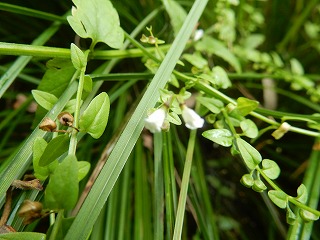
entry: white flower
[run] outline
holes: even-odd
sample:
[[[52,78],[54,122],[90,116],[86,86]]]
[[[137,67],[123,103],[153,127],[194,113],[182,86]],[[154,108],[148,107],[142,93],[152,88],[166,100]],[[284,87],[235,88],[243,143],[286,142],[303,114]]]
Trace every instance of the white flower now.
[[[199,29],[195,31],[194,35],[193,40],[196,41],[200,40],[203,36],[204,34],[204,30],[203,29]]]
[[[162,131],[161,130],[161,128],[163,124],[166,117],[166,109],[164,108],[160,108],[156,110],[145,119],[145,126],[149,131],[153,133]]]
[[[188,128],[193,130],[194,129],[200,128],[202,127],[204,123],[204,119],[201,118],[195,111],[191,109],[186,106],[183,106],[182,113],[183,120],[185,121],[185,126]]]

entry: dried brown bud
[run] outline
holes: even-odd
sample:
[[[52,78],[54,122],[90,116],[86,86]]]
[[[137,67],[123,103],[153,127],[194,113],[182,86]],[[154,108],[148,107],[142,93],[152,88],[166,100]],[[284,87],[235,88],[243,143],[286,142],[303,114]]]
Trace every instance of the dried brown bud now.
[[[39,127],[41,130],[49,132],[53,132],[55,131],[57,126],[55,122],[51,119],[47,117],[45,117],[40,124]]]
[[[58,116],[58,118],[60,122],[62,125],[71,127],[73,123],[74,119],[72,115],[70,113],[66,112],[61,112]]]
[[[35,179],[28,181],[14,180],[12,184],[10,185],[16,188],[18,188],[24,190],[29,190],[34,189],[39,190],[43,190],[43,188],[41,184],[39,179]]]
[[[22,218],[24,218],[23,223],[25,224],[29,224],[33,222],[35,220],[42,217],[43,216],[42,211],[43,207],[41,202],[26,200],[22,203],[22,204],[18,213],[18,216]]]

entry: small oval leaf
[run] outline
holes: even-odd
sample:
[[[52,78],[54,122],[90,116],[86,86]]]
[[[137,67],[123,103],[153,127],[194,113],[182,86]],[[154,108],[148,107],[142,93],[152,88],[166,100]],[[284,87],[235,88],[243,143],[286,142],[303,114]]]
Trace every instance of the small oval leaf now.
[[[297,195],[296,200],[297,200],[302,203],[305,204],[307,202],[308,196],[308,192],[306,186],[303,184],[302,184],[298,187],[297,191]]]
[[[248,143],[242,139],[241,138],[237,138],[236,140],[237,146],[242,157],[242,158],[249,169],[252,170],[261,162],[262,158],[259,152],[253,147]]]
[[[54,105],[58,100],[58,98],[54,95],[50,93],[44,91],[36,90],[32,90],[32,94],[37,103],[45,109],[47,110],[51,110]]]
[[[240,127],[242,130],[245,136],[249,137],[250,138],[256,138],[258,135],[258,129],[256,125],[253,121],[249,119],[246,119],[240,122]]]
[[[262,192],[267,189],[266,185],[259,179],[255,179],[257,180],[254,180],[254,185],[253,183],[252,189],[257,192]]]
[[[224,106],[223,102],[217,99],[206,97],[197,97],[197,100],[200,104],[204,106],[211,111],[211,112],[216,114],[221,112],[221,110]]]
[[[103,133],[107,124],[108,120],[109,113],[110,107],[110,102],[107,93],[103,92],[102,92],[93,99],[87,108],[84,112],[80,119],[79,124],[81,131],[85,131],[89,133],[92,137],[96,139],[100,137]]]
[[[245,116],[249,114],[252,111],[258,107],[259,103],[257,101],[242,97],[239,97],[237,100],[237,105],[235,109],[232,111],[236,111],[234,112],[237,113],[243,116]]]
[[[278,178],[278,177],[280,173],[280,169],[278,165],[275,161],[267,159],[264,159],[262,162],[262,170],[270,179],[274,179]]]
[[[269,197],[275,205],[279,206],[278,207],[283,209],[287,207],[287,201],[288,203],[287,196],[288,198],[287,194],[282,191],[276,190],[271,190],[267,192]]]
[[[71,59],[74,66],[77,70],[81,70],[86,67],[87,62],[85,54],[83,53],[81,49],[76,46],[75,44],[71,43]]]
[[[202,133],[202,136],[216,143],[225,147],[228,147],[232,145],[233,138],[232,134],[229,130],[225,129],[212,129]]]
[[[68,135],[59,135],[51,140],[46,147],[39,161],[39,166],[43,167],[49,164],[55,160],[59,157],[64,153],[68,151],[69,143],[69,139]]]
[[[254,182],[254,180],[251,174],[246,174],[244,175],[243,175],[240,181],[241,183],[242,184],[246,187],[251,188],[253,186]]]
[[[302,219],[307,222],[314,221],[318,220],[319,218],[320,217],[306,210],[302,209],[300,209],[299,213]]]

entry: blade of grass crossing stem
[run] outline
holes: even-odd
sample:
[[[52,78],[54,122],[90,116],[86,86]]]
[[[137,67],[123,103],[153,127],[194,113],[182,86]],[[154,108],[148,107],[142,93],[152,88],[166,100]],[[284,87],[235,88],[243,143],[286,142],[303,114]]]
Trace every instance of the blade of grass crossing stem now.
[[[10,86],[16,78],[25,67],[32,58],[33,57],[27,56],[22,56],[17,58],[17,59],[11,66],[2,76],[0,79],[0,99],[6,91]],[[42,45],[52,37],[58,30],[60,26],[59,22],[55,22],[46,30],[35,39],[32,43],[32,45]]]
[[[181,186],[178,205],[173,237],[174,240],[178,240],[181,239],[184,217],[187,196],[189,184],[192,162],[194,150],[195,140],[196,134],[196,130],[192,130],[191,132],[190,130],[190,135],[188,145],[183,173]]]
[[[303,183],[307,189],[309,194],[307,204],[309,206],[316,209],[318,205],[320,193],[320,161],[319,163],[320,156],[320,152],[319,147],[320,143],[320,139],[316,139],[309,161],[308,168],[305,175]],[[303,221],[298,213],[296,212],[298,221],[290,227],[288,234],[287,239],[310,239],[314,222],[312,221],[307,223]]]
[[[162,150],[162,133],[155,133],[154,136],[154,239],[161,240],[163,240],[164,236],[164,196],[163,173]]]
[[[36,128],[28,138],[16,154],[12,158],[10,164],[0,177],[1,181],[0,190],[0,200],[1,204],[3,203],[6,191],[10,186],[13,181],[21,176],[26,170],[29,166],[32,160],[32,149],[34,140],[38,137],[44,137],[46,133],[38,128]],[[77,82],[73,82],[61,96],[58,101],[52,109],[46,116],[54,120],[57,116],[63,109],[65,105],[70,99],[76,91],[77,87]]]
[[[207,0],[196,0],[191,9],[180,31],[150,84],[147,90],[136,109],[132,117],[129,121],[127,125],[110,155],[108,160],[102,170],[78,213],[65,238],[67,240],[75,239],[76,240],[87,239],[88,236],[103,206],[107,199],[135,144],[144,126],[144,119],[147,114],[147,110],[154,107],[159,97],[159,89],[163,88],[167,82],[187,42],[190,37],[194,27],[198,21],[207,3]]]
[[[163,134],[164,139],[163,144],[163,168],[164,174],[165,196],[165,203],[166,209],[165,207],[166,221],[166,227],[167,239],[172,239],[175,220],[176,206],[176,192],[174,172],[174,162],[172,150],[171,131],[164,133]]]

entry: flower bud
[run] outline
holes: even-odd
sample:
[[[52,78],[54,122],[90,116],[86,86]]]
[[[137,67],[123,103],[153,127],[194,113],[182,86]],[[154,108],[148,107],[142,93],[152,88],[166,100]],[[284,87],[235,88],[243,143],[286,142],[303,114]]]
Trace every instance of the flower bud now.
[[[145,126],[149,131],[153,133],[162,131],[161,130],[161,128],[163,124],[166,117],[166,108],[163,107],[156,110],[145,119]]]
[[[184,105],[183,104],[182,111],[182,117],[185,122],[185,126],[191,130],[203,127],[204,121],[204,119],[203,119],[193,110]]]

